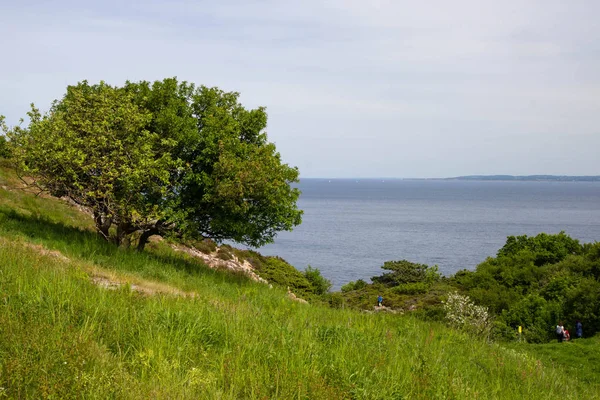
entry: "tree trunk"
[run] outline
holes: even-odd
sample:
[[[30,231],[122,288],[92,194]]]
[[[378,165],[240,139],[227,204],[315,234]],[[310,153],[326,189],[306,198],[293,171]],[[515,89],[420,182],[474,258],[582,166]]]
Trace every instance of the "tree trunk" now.
[[[144,250],[146,244],[151,236],[159,233],[159,230],[155,228],[151,228],[142,232],[138,243],[137,250],[138,251],[140,252]]]
[[[112,218],[108,218],[104,216],[98,211],[94,210],[94,219],[97,231],[102,235],[105,240],[109,241],[109,230],[112,223]]]
[[[115,242],[118,246],[122,246],[128,248],[131,241],[129,236],[137,230],[128,222],[122,222],[117,225],[117,234],[115,238]]]

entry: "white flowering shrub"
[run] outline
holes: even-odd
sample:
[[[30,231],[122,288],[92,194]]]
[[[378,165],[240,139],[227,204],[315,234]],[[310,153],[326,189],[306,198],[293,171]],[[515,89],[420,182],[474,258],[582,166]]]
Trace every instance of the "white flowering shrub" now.
[[[449,323],[453,327],[469,331],[470,332],[487,336],[491,330],[492,324],[492,318],[488,311],[487,307],[479,306],[474,303],[468,296],[464,296],[455,292],[449,294],[448,298],[444,305],[444,309],[446,313],[446,319]]]

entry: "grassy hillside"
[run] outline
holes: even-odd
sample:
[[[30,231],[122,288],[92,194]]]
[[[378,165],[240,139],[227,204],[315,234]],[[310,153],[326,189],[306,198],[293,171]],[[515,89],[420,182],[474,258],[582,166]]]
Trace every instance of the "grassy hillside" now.
[[[364,313],[296,303],[286,298],[284,290],[253,282],[246,278],[209,269],[194,259],[172,251],[165,243],[157,243],[142,254],[117,248],[98,239],[85,216],[57,199],[41,198],[12,188],[18,183],[6,168],[0,170],[0,398],[169,398],[392,399],[429,399],[600,398],[597,371],[585,355],[599,350],[600,344],[593,339],[563,345],[515,346],[511,348],[478,340],[439,324],[422,322],[409,316]],[[565,354],[574,348],[585,372],[578,368],[567,369],[552,354]]]

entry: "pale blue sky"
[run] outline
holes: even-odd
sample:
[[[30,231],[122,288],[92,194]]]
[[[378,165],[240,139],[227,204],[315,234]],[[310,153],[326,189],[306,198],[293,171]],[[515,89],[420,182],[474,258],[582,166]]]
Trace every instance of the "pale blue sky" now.
[[[600,175],[600,30],[598,1],[427,1],[418,3],[413,1],[157,1],[135,2],[107,0],[103,2],[0,0],[0,112],[13,124],[27,112],[30,101],[46,110],[53,99],[62,97],[66,86],[84,79],[120,84],[127,80],[152,80],[173,77],[241,93],[241,102],[248,107],[266,105],[269,115],[268,133],[287,163],[300,167],[301,177],[441,177],[472,174],[545,174]]]

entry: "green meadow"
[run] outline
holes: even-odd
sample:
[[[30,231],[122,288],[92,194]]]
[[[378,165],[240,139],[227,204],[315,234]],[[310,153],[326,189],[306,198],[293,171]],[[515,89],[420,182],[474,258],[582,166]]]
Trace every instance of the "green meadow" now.
[[[166,242],[151,243],[144,252],[123,249],[97,238],[90,217],[62,201],[18,189],[19,182],[7,167],[0,168],[0,398],[234,399],[532,399],[537,398],[600,399],[600,341],[598,337],[560,344],[506,344],[490,342],[452,329],[439,322],[426,322],[409,315],[371,314],[351,309],[334,309],[320,303],[303,304],[289,300],[284,287],[253,282],[244,276],[211,269],[196,259],[174,251]],[[101,282],[119,283],[111,286]]]

